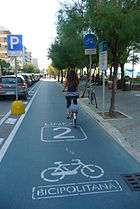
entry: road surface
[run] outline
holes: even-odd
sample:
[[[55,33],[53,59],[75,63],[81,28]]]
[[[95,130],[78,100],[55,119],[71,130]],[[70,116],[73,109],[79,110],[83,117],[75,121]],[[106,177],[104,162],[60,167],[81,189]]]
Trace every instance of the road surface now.
[[[61,87],[57,83],[43,80],[28,110],[19,123],[22,122],[15,133],[10,136],[11,143],[3,155],[0,153],[1,158],[0,169],[0,209],[90,209],[140,209],[140,194],[139,187],[140,175],[137,174],[140,172],[140,165],[130,156],[83,110],[79,108],[77,128],[72,127],[71,120],[66,119],[66,103],[64,95],[61,91]],[[124,178],[131,183],[131,189],[127,184]]]

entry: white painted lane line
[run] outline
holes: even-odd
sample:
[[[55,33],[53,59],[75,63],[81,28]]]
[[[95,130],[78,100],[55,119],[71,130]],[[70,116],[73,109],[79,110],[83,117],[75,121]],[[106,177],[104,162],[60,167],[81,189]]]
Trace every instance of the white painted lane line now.
[[[14,125],[16,123],[17,119],[12,118],[8,118],[5,122],[5,124],[9,124]]]
[[[41,84],[38,86],[38,88],[36,92],[30,101],[25,110],[25,114],[21,115],[21,116],[16,124],[14,128],[6,140],[0,151],[0,162],[1,162],[5,154],[13,139],[16,133],[22,122],[30,107],[37,93],[40,88]]]
[[[22,103],[27,104],[29,103],[24,101],[24,102]]]
[[[0,138],[0,146],[1,144],[4,140],[4,138]]]
[[[11,113],[11,111],[10,111],[0,120],[0,124],[1,126],[3,122],[8,118]]]

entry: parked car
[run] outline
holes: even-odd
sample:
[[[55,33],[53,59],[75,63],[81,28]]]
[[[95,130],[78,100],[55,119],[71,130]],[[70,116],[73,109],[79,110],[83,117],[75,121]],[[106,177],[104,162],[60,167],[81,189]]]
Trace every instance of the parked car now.
[[[30,76],[27,74],[20,74],[23,76],[28,87],[30,87],[32,82]]]
[[[2,76],[0,79],[0,97],[12,96],[16,96],[16,76],[14,75],[5,75],[7,76]],[[24,76],[18,75],[17,76],[17,88],[19,97],[21,97],[26,100],[27,98],[28,92],[27,85],[23,77]]]
[[[33,83],[35,82],[33,77],[31,73],[28,74],[31,80],[31,85],[35,84]]]

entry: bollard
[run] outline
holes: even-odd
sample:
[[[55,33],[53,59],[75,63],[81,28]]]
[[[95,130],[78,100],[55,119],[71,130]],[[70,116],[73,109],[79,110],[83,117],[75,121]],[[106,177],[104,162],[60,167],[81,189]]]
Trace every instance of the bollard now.
[[[25,113],[25,109],[24,104],[22,101],[18,100],[17,100],[13,102],[12,101],[11,108],[11,114],[15,115],[24,114]]]

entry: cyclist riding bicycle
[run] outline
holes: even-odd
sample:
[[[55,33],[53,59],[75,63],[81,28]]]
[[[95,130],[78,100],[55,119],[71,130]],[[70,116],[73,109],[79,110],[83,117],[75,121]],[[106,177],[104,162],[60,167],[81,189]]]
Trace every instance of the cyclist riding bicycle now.
[[[69,71],[67,75],[67,79],[65,81],[64,86],[62,91],[66,91],[65,90],[67,86],[66,101],[67,99],[67,119],[70,119],[70,109],[72,99],[75,102],[73,103],[77,105],[77,99],[79,98],[79,94],[78,90],[79,80],[77,75],[74,70],[70,70],[72,71]]]

